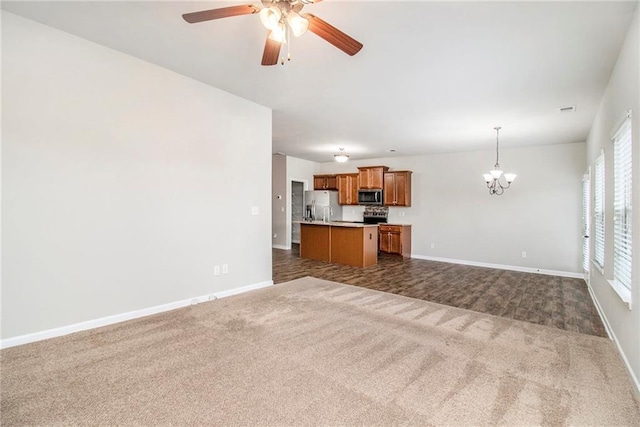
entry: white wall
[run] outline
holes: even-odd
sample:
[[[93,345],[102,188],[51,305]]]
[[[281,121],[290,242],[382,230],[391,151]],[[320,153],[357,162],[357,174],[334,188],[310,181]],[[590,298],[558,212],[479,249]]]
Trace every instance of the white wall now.
[[[287,246],[286,241],[287,231],[286,227],[287,223],[287,217],[286,213],[288,204],[287,202],[288,198],[287,195],[290,191],[287,184],[287,161],[286,156],[276,154],[272,156],[272,246],[276,248],[285,249],[289,249],[291,245]]]
[[[412,170],[412,208],[390,208],[389,223],[412,223],[412,256],[434,259],[456,260],[471,263],[491,264],[580,276],[581,182],[585,158],[585,143],[568,144],[500,150],[501,167],[506,171],[517,173],[518,177],[513,186],[500,196],[490,196],[481,175],[494,167],[495,150],[405,157],[382,158],[363,161],[351,161],[346,164],[320,163],[320,172],[327,173],[357,171],[357,166],[384,165],[394,170]],[[508,139],[508,132],[503,132],[503,139]],[[527,258],[521,258],[524,250],[527,254]]]
[[[2,16],[2,267],[2,338],[15,337],[203,295],[271,281],[270,215],[271,143],[271,114],[270,110],[175,73],[3,11]],[[230,273],[214,277],[213,266],[228,263]],[[259,216],[251,215],[251,206],[259,207]]]
[[[273,247],[281,249],[291,249],[291,181],[303,182],[306,190],[313,189],[313,176],[318,167],[317,163],[284,155],[273,155],[273,176],[272,193],[273,207],[272,234],[277,234],[272,239],[273,243]],[[281,199],[276,198],[280,195]]]
[[[602,149],[605,153],[605,259],[604,274],[592,266],[590,274],[590,285],[610,330],[611,331],[635,377],[637,388],[640,375],[640,213],[640,122],[640,35],[640,8],[637,7],[629,30],[587,141],[588,158],[585,167],[592,165]],[[613,147],[611,143],[611,132],[627,110],[632,110],[632,124],[633,212],[632,225],[633,241],[632,306],[631,310],[618,296],[607,281],[613,279],[613,219],[611,214],[613,203]]]

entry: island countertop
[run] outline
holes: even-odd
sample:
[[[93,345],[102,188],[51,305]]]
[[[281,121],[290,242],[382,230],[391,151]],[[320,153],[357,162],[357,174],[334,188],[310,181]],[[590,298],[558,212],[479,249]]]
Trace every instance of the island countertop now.
[[[319,221],[294,221],[294,223],[323,226],[342,227],[363,228],[370,227],[377,227],[379,224],[368,224],[351,222],[343,221],[333,221],[329,222]]]
[[[327,222],[317,221],[309,222],[301,221],[300,226],[300,257],[315,260],[359,267],[365,267],[377,264],[378,238],[378,227],[374,224],[367,224],[343,222]]]

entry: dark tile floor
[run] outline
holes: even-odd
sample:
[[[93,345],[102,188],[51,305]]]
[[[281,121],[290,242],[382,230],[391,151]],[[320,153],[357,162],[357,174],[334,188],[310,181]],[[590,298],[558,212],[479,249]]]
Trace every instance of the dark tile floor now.
[[[348,267],[299,258],[299,245],[294,245],[291,251],[273,249],[273,279],[276,284],[302,277],[309,276],[378,290],[504,317],[586,334],[607,337],[606,332],[583,279],[578,279],[469,266],[414,259],[409,259],[383,254],[378,258],[378,265],[365,268]]]

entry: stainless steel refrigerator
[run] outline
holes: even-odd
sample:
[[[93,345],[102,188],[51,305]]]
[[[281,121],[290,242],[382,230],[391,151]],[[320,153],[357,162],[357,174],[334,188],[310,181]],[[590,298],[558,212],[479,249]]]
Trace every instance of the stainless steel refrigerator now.
[[[312,190],[304,192],[305,206],[305,213],[304,215],[306,220],[323,221],[337,221],[342,219],[342,206],[338,204],[338,191]]]

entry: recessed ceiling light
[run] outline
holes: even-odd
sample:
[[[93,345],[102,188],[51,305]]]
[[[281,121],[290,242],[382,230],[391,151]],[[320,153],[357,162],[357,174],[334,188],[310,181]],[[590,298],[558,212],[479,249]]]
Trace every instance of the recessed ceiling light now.
[[[562,112],[574,112],[576,111],[576,107],[575,105],[573,106],[568,106],[560,107],[559,111]]]

